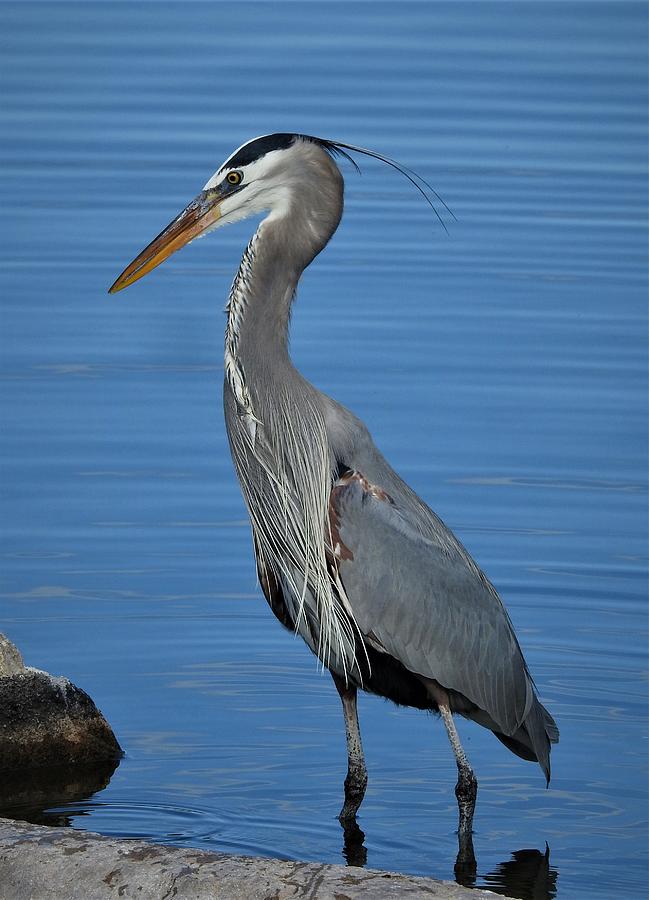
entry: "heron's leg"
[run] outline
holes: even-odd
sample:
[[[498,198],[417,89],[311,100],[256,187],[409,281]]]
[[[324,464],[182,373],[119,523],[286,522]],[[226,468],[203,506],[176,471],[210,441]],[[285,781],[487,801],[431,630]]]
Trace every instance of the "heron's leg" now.
[[[458,770],[458,779],[455,790],[459,809],[459,826],[458,833],[460,849],[460,855],[473,856],[472,839],[472,826],[478,787],[477,780],[468,761],[460,741],[452,715],[448,693],[436,682],[426,679],[425,683],[430,693],[437,705],[453,750]]]
[[[472,830],[472,824],[477,794],[477,780],[469,764],[461,744],[449,705],[439,704],[439,711],[445,726],[455,757],[458,770],[458,779],[455,790],[459,808],[460,818],[460,837],[464,834],[470,835]]]
[[[477,794],[477,780],[469,764],[461,744],[447,699],[447,704],[439,703],[439,711],[445,726],[455,757],[458,770],[458,779],[455,790],[459,809],[459,827],[458,832],[460,848],[471,842],[472,825]]]
[[[344,805],[339,815],[341,822],[354,820],[364,797],[368,779],[357,715],[357,691],[355,687],[345,683],[343,679],[332,673],[334,682],[342,701],[345,724],[348,761],[348,770],[344,785],[345,795]]]

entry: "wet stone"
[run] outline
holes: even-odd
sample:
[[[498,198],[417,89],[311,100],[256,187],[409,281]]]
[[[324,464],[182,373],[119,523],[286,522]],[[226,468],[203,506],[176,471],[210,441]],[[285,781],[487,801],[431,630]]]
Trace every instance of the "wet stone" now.
[[[0,882],[10,900],[89,900],[120,897],[126,900],[172,897],[182,900],[287,900],[308,897],[314,900],[403,900],[407,898],[426,900],[486,900],[496,895],[479,889],[467,889],[451,882],[360,868],[251,857],[156,845],[140,841],[122,841],[67,829],[42,827],[0,819]]]
[[[122,751],[109,725],[88,694],[63,677],[55,677],[39,670],[24,667],[18,650],[3,636],[0,646],[1,671],[0,680],[0,773],[10,773],[46,766],[66,766],[120,758]]]
[[[0,677],[17,674],[25,671],[25,666],[21,654],[17,648],[5,635],[0,633]]]

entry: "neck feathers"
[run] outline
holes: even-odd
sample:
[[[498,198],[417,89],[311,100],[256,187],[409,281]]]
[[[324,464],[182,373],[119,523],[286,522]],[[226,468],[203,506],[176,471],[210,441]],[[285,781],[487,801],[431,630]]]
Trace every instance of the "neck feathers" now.
[[[275,210],[262,222],[245,250],[231,289],[226,309],[228,317],[225,340],[225,369],[226,377],[242,412],[256,420],[255,395],[272,382],[272,375],[291,366],[288,350],[288,331],[292,304],[301,273],[326,245],[338,226],[343,209],[343,182],[337,167],[322,150],[314,148],[317,152],[310,167],[301,172],[301,178],[288,189],[287,197],[280,210]]]
[[[236,276],[232,285],[226,307],[227,321],[225,336],[224,368],[225,375],[239,407],[242,415],[252,423],[256,421],[252,408],[252,401],[246,383],[243,369],[240,363],[238,350],[242,328],[249,302],[250,288],[253,272],[255,246],[258,236],[258,232],[251,240],[245,250]],[[251,424],[252,436],[254,441],[254,424]]]

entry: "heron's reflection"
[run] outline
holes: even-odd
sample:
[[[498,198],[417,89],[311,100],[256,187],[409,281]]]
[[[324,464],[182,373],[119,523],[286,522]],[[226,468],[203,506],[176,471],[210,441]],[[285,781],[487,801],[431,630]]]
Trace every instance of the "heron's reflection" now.
[[[557,871],[550,866],[550,853],[547,844],[544,852],[534,849],[523,849],[513,852],[510,859],[498,864],[491,872],[479,875],[472,839],[469,835],[468,841],[460,842],[454,868],[456,882],[466,887],[483,887],[495,893],[519,900],[553,900],[556,896]],[[365,866],[367,859],[367,850],[364,844],[365,835],[355,820],[342,823],[344,840],[342,852],[348,866]]]
[[[481,878],[481,886],[500,894],[523,900],[551,900],[556,897],[557,870],[550,866],[549,849],[547,845],[544,854],[536,849],[524,849],[514,852],[510,860],[498,864],[494,870]]]
[[[340,823],[343,830],[344,840],[342,852],[348,866],[355,866],[364,867],[367,861],[367,850],[364,844],[365,834],[358,825],[356,819],[345,821]]]

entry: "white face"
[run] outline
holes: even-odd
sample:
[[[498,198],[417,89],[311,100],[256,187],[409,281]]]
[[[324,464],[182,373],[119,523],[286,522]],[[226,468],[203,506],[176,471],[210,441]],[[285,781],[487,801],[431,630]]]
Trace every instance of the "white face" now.
[[[230,173],[238,173],[242,178],[234,193],[221,199],[219,206],[221,216],[213,227],[218,227],[268,210],[274,215],[282,215],[286,213],[290,202],[292,160],[294,156],[293,147],[286,149],[269,151],[257,160],[239,167],[233,167],[226,164],[217,170],[204,186],[204,191],[217,190],[222,186],[227,190],[230,186],[227,179]]]

